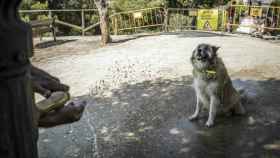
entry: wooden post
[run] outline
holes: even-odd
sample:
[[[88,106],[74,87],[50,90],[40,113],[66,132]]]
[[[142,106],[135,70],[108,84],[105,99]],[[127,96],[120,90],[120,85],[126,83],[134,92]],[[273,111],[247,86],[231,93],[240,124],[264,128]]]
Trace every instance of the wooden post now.
[[[52,11],[50,9],[48,12],[48,18],[52,18]]]
[[[118,35],[118,17],[117,16],[119,15],[115,15],[113,19],[113,24],[114,30],[113,28],[114,32],[114,35]]]
[[[81,18],[82,22],[82,27],[81,25],[82,29],[82,36],[86,35],[85,34],[85,30],[84,32],[85,26],[85,16],[84,12],[85,14],[84,9],[82,9],[81,12],[81,16],[82,20]]]
[[[1,102],[0,111],[0,158],[38,158],[37,149],[37,129],[34,122],[33,115],[33,102],[30,75],[30,63],[29,59],[32,55],[32,32],[30,26],[21,22],[17,10],[19,3],[20,5],[21,0],[1,0],[0,5],[0,48],[1,52],[0,57],[0,98]]]

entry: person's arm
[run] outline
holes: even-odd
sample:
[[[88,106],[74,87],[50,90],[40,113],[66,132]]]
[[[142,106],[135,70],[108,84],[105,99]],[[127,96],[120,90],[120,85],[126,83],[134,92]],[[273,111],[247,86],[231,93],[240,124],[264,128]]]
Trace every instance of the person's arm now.
[[[52,92],[60,91],[67,92],[68,92],[70,88],[68,85],[61,83],[59,79],[58,78],[51,75],[43,70],[38,68],[34,66],[32,66],[31,69],[31,78],[34,92],[38,93],[44,96],[45,97],[49,97]]]

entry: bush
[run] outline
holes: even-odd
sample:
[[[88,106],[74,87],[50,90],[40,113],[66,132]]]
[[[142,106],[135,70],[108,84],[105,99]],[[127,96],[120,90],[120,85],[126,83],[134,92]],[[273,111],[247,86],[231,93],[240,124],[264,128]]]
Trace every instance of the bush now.
[[[34,2],[30,0],[26,0],[20,5],[22,6],[20,6],[22,10],[47,10],[48,8],[48,2],[43,3],[39,2]],[[47,13],[25,13],[21,14],[21,17],[23,21],[28,22],[32,20],[38,20],[47,19],[48,17]]]
[[[280,0],[275,0],[270,4],[273,6],[280,6]]]
[[[37,2],[33,2],[31,6],[31,9],[34,10],[44,10],[48,9],[48,2],[46,1],[45,3]]]
[[[111,3],[111,7],[115,12],[119,12],[131,10],[146,8],[159,7],[160,7],[164,6],[165,2],[165,0],[152,0],[154,1],[146,0],[116,0]]]

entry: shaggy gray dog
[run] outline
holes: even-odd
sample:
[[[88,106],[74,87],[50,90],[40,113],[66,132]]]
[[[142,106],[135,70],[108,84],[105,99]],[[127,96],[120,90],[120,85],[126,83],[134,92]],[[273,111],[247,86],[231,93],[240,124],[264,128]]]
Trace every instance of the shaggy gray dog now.
[[[223,62],[221,58],[218,57],[217,52],[219,47],[214,46],[207,44],[199,44],[193,52],[191,57],[191,61],[193,68],[194,86],[196,94],[196,108],[194,114],[189,117],[189,120],[193,120],[197,119],[202,106],[209,110],[209,115],[206,124],[207,128],[213,126],[215,118],[217,113],[222,113],[226,114],[230,112],[233,112],[237,114],[245,114],[245,110],[241,103],[241,99],[239,94],[233,86],[230,78]]]

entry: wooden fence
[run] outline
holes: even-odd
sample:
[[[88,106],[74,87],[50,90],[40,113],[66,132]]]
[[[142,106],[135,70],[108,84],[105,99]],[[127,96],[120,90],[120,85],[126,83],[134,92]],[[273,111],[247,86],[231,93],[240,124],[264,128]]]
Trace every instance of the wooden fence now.
[[[72,28],[82,33],[82,35],[85,35],[85,33],[98,26],[99,26],[99,18],[96,18],[93,22],[92,19],[93,15],[96,17],[98,17],[98,10],[96,9],[69,9],[67,10],[21,10],[20,13],[23,19],[27,22],[33,19],[24,19],[24,18],[27,14],[27,17],[31,17],[33,16],[38,19],[43,18],[56,18],[55,22],[57,24]],[[62,14],[75,14],[80,17],[80,21],[73,21],[71,22],[63,19],[61,15]],[[90,19],[86,19],[87,13],[90,17]]]
[[[151,31],[155,32],[164,31],[179,31],[191,29],[197,29],[198,17],[198,13],[199,9],[193,8],[166,8],[157,7],[153,8],[149,8],[129,11],[110,14],[111,32],[115,34],[128,34]],[[219,12],[218,19],[218,26],[217,30],[222,31],[226,30],[229,25],[235,28],[242,26],[241,19],[244,17],[249,16],[255,19],[264,19],[264,28],[270,30],[280,30],[280,7],[276,7],[266,6],[268,7],[258,6],[232,5],[232,6],[216,8]],[[43,15],[47,17],[55,17],[57,24],[69,27],[78,31],[83,35],[87,32],[99,26],[99,18],[97,9],[74,9],[70,10],[25,10],[19,11],[24,19],[24,15],[37,16]],[[62,14],[73,14],[80,17],[75,19],[75,21],[67,21],[67,18],[62,18]],[[243,27],[258,27],[255,25],[245,26]],[[78,22],[76,19],[81,19]]]

